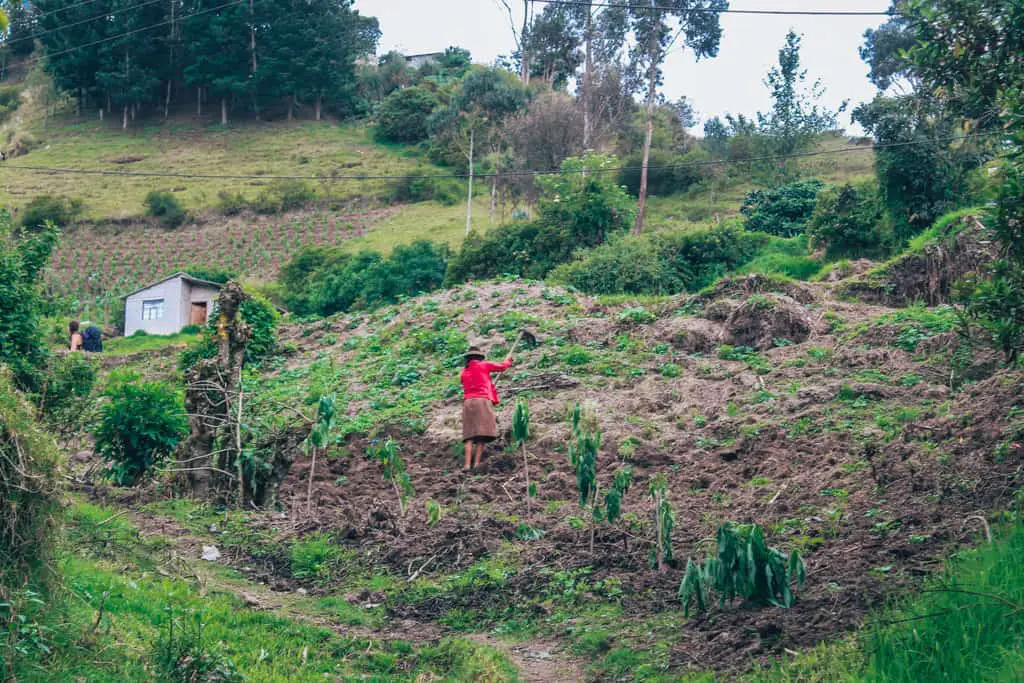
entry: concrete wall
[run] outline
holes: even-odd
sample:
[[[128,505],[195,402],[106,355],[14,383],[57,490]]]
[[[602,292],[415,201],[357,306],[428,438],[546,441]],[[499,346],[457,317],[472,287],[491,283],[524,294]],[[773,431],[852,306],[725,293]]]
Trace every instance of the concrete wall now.
[[[207,302],[207,316],[211,314],[219,293],[218,289],[202,285],[192,285],[179,276],[158,284],[129,296],[126,300],[125,321],[125,336],[129,336],[139,329],[145,330],[148,334],[161,335],[175,334],[190,322],[191,303]],[[163,317],[155,320],[142,320],[143,302],[160,299],[164,301]]]

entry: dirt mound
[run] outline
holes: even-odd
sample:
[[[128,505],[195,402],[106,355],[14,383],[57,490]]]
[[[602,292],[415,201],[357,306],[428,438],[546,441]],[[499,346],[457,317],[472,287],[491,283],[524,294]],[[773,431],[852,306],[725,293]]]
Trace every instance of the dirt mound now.
[[[967,216],[959,223],[952,224],[944,235],[927,244],[919,251],[902,256],[880,268],[842,284],[837,289],[837,293],[867,302],[893,306],[907,306],[919,300],[930,306],[949,303],[952,287],[957,281],[977,271],[996,257],[997,249],[990,232],[977,217]]]
[[[684,317],[671,317],[657,321],[652,327],[651,332],[653,338],[669,343],[678,352],[686,354],[701,353],[709,353],[721,345],[724,332],[721,325],[713,321],[700,318]]]
[[[816,297],[812,288],[805,284],[791,281],[776,277],[759,274],[751,274],[743,277],[723,278],[712,289],[689,298],[687,303],[706,306],[710,303],[722,298],[744,298],[753,294],[770,293],[784,294],[802,304],[807,304],[815,301]]]
[[[791,343],[802,343],[810,336],[812,329],[811,319],[806,309],[795,300],[785,295],[766,294],[751,296],[731,313],[726,321],[724,340],[731,345],[747,347],[759,350],[766,350],[778,345],[778,341],[785,340]]]

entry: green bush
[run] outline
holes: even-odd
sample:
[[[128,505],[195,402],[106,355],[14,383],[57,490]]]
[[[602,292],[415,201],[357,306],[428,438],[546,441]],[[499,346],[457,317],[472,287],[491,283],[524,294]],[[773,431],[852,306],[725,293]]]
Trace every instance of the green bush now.
[[[428,137],[427,121],[430,115],[440,104],[435,95],[425,88],[417,86],[397,90],[386,97],[379,106],[376,116],[376,135],[379,140],[387,142],[414,143],[424,140]]]
[[[20,87],[11,85],[9,86],[0,86],[0,122],[4,122],[18,107],[20,103]]]
[[[187,217],[183,207],[177,198],[171,192],[153,190],[148,193],[144,200],[147,215],[158,219],[167,227],[177,227],[184,223]]]
[[[801,236],[789,238],[770,237],[754,259],[738,270],[739,274],[756,273],[767,275],[780,275],[799,280],[808,280],[820,273],[823,263],[809,255],[807,238]]]
[[[391,181],[385,191],[385,200],[391,203],[409,203],[427,201],[436,201],[444,205],[451,206],[465,200],[467,189],[465,183],[457,178],[431,177],[428,172],[421,168],[408,175],[399,177]]]
[[[39,285],[40,274],[47,264],[57,237],[57,231],[44,227],[38,231],[12,236],[12,228],[9,214],[0,208],[0,363],[10,366],[20,389],[35,391],[39,388],[40,371],[47,353],[40,324],[40,316],[44,304]]]
[[[83,404],[91,393],[97,376],[97,364],[90,354],[75,353],[62,356],[55,356],[50,359],[47,370],[43,377],[43,386],[40,392],[38,403],[41,414],[49,421],[57,420],[63,422],[73,421],[77,415],[83,414]]]
[[[444,282],[448,285],[507,274],[541,279],[556,266],[569,260],[576,250],[600,245],[614,235],[626,232],[631,225],[635,214],[634,202],[622,187],[615,185],[606,171],[618,164],[614,157],[589,154],[584,157],[566,159],[562,165],[562,174],[536,179],[542,194],[537,206],[538,218],[532,222],[506,224],[488,232],[485,236],[471,234],[451,260]]]
[[[803,233],[816,205],[817,194],[824,185],[820,180],[811,179],[792,183],[770,190],[756,190],[747,195],[740,210],[743,215],[747,217],[746,228],[752,231],[764,232],[783,237],[790,237]]]
[[[229,281],[237,277],[238,273],[234,270],[215,266],[187,266],[182,270],[195,278],[221,284],[225,284]]]
[[[649,157],[648,180],[648,194],[654,196],[665,196],[686,191],[705,179],[707,167],[698,164],[710,160],[712,156],[700,147],[681,155],[662,150],[652,149]],[[638,196],[642,171],[642,154],[638,152],[626,158],[623,162],[623,167],[618,176],[619,184],[625,186],[631,195]]]
[[[81,200],[49,195],[42,195],[36,197],[27,204],[22,213],[20,228],[24,231],[35,231],[41,228],[48,222],[59,228],[65,227],[77,218],[83,211],[83,204]]]
[[[221,190],[218,194],[218,201],[217,205],[220,212],[227,216],[231,216],[239,214],[251,205],[243,194],[239,192],[235,193],[225,190]]]
[[[274,181],[271,185],[261,190],[256,199],[252,204],[255,211],[262,214],[276,214],[301,208],[315,201],[316,193],[313,187],[303,180],[295,179],[280,179]]]
[[[892,238],[876,182],[869,181],[860,183],[826,188],[819,192],[815,209],[807,225],[807,232],[814,247],[824,248],[829,258],[860,257],[876,258],[884,255]]]
[[[733,225],[727,224],[719,227],[700,229],[678,234],[651,233],[637,237],[624,237],[581,254],[579,259],[555,269],[549,277],[553,281],[572,286],[591,294],[664,294],[703,289],[723,275],[750,261],[769,238],[765,235],[745,231]]]
[[[324,534],[318,533],[298,541],[292,544],[289,552],[292,577],[299,579],[320,580],[328,579],[334,566],[340,558],[341,554],[340,547],[332,543],[330,538]]]
[[[117,383],[106,392],[111,402],[103,407],[101,419],[94,432],[97,453],[109,462],[109,473],[117,484],[124,486],[133,485],[154,466],[173,453],[179,441],[187,432],[187,420],[185,415],[182,395],[165,382]]]

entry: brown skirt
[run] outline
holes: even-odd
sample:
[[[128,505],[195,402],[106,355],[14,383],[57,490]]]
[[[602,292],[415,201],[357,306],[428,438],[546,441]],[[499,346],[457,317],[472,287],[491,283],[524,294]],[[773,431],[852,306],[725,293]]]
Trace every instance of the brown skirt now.
[[[464,399],[462,413],[463,441],[472,440],[481,442],[492,441],[497,438],[497,429],[496,414],[494,406],[489,399],[483,398]]]

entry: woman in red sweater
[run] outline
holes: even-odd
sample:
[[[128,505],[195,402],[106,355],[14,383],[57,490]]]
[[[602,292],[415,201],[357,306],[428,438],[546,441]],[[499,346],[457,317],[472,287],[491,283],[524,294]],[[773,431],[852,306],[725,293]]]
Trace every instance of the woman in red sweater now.
[[[466,355],[465,367],[461,374],[461,379],[464,395],[462,414],[463,438],[465,445],[465,460],[464,471],[468,471],[480,465],[484,444],[497,439],[497,427],[495,406],[500,402],[490,373],[506,371],[512,364],[511,354],[501,363],[487,362],[483,353],[477,346],[471,346]]]

